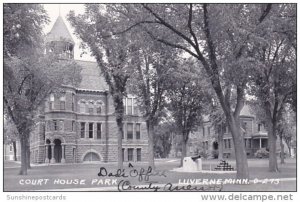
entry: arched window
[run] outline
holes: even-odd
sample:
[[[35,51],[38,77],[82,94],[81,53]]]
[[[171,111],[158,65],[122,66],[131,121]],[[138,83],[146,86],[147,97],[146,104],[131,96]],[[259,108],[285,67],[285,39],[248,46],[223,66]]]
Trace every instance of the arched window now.
[[[53,110],[54,108],[54,104],[55,98],[53,94],[50,94],[49,103],[49,110]]]
[[[88,106],[88,112],[89,114],[93,114],[94,112],[94,102],[93,101],[89,101]]]
[[[65,110],[65,103],[66,105],[65,100],[65,96],[61,96],[63,97],[60,97],[60,110]]]

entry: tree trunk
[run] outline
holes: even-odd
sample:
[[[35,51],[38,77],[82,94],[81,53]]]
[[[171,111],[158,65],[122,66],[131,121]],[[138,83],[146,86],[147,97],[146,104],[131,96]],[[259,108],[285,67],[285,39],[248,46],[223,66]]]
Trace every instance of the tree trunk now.
[[[281,133],[280,138],[280,156],[281,162],[279,163],[284,164],[285,162],[284,158],[285,159],[284,151],[284,147],[282,135]]]
[[[123,121],[121,119],[117,119],[118,133],[117,141],[118,143],[118,169],[123,169],[123,159],[122,148],[122,144],[123,128]]]
[[[154,158],[154,136],[153,138],[154,132],[154,127],[152,123],[148,119],[147,124],[148,140],[148,162],[150,167],[151,165],[152,169],[155,169]]]
[[[30,158],[30,147],[29,136],[28,136],[26,144],[26,153],[27,151],[26,155],[27,167],[29,169],[31,169],[31,166],[30,161],[31,163]]]
[[[181,163],[181,168],[183,165],[183,161],[184,157],[188,156],[187,155],[187,141],[183,140],[185,139],[183,135],[182,148]]]
[[[276,152],[276,136],[274,126],[274,122],[273,124],[271,120],[268,120],[267,126],[268,134],[268,138],[269,156],[269,171],[272,172],[277,172],[279,171],[278,168]]]
[[[218,134],[218,153],[219,151],[218,155],[218,159],[220,160],[223,160],[223,129],[221,124],[221,129]]]
[[[27,175],[27,162],[26,147],[27,143],[26,136],[25,138],[23,134],[20,139],[21,149],[21,168],[19,174],[22,175]]]
[[[244,143],[243,145],[244,139],[244,138],[242,134],[241,133],[240,128],[239,117],[238,116],[236,120],[232,114],[231,114],[229,118],[227,118],[227,121],[232,135],[234,147],[235,149],[236,165],[237,173],[236,178],[239,179],[249,179],[249,173],[247,157],[245,150]]]
[[[17,161],[17,154],[16,141],[14,141],[12,142],[13,146],[14,160],[15,161]]]

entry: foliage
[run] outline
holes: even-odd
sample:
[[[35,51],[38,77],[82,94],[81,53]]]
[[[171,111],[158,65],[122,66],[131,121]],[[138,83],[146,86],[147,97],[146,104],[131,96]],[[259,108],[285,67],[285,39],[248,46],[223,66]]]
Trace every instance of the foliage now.
[[[18,132],[21,145],[21,174],[28,174],[26,169],[29,164],[29,156],[25,154],[29,152],[29,134],[34,128],[37,115],[49,93],[60,89],[61,85],[75,85],[80,82],[80,73],[81,69],[74,61],[60,60],[54,55],[44,55],[42,38],[43,36],[41,31],[43,26],[47,21],[47,16],[42,6],[35,4],[5,4],[4,13],[4,28],[5,32],[4,56],[4,86],[3,90],[4,98],[4,112],[9,121],[13,122]]]
[[[257,158],[269,158],[269,152],[264,148],[260,148],[262,149],[257,150],[254,155],[256,159]]]

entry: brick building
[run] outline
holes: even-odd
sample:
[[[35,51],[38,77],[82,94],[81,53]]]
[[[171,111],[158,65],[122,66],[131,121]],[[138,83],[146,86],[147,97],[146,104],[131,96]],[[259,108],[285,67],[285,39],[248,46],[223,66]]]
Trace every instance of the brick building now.
[[[219,144],[223,144],[223,158],[235,158],[234,146],[231,134],[227,126],[226,125],[222,126],[224,134],[222,143],[218,142],[218,133],[214,129],[210,121],[208,116],[205,116],[203,122],[203,124],[194,132],[190,134],[187,149],[187,155],[190,156],[197,154],[202,153],[206,154],[208,158],[217,158],[219,151]],[[248,157],[253,157],[256,151],[262,148],[268,149],[268,134],[265,127],[263,123],[261,123],[251,111],[249,106],[245,105],[241,111],[240,116],[241,129],[243,133],[244,137],[244,141],[246,152]],[[175,141],[171,153],[173,154],[170,156],[179,156],[174,154],[181,151],[181,147],[177,145],[179,141]],[[280,151],[279,138],[277,138],[277,153],[281,152]],[[178,138],[174,138],[174,140],[181,138],[179,136]],[[285,149],[287,149],[285,142]]]
[[[118,131],[114,113],[114,104],[106,83],[104,79],[100,74],[100,70],[95,62],[80,61],[75,60],[82,68],[81,74],[83,79],[78,87],[70,86],[62,86],[63,93],[57,95],[51,94],[45,102],[45,106],[40,116],[41,120],[37,124],[36,131],[30,136],[31,159],[33,163],[75,163],[87,161],[99,161],[106,162],[117,161],[117,137]],[[145,161],[148,148],[148,143],[146,129],[146,124],[138,110],[133,96],[129,96],[124,100],[126,112],[124,123],[123,150],[123,157],[124,161]],[[58,54],[63,59],[70,60],[74,60],[74,48],[75,44],[61,16],[59,16],[56,21],[46,39],[46,54],[53,51]]]

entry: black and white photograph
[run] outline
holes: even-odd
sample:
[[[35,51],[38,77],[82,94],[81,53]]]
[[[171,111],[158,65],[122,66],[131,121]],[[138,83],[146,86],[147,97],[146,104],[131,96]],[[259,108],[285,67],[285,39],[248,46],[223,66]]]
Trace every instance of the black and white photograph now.
[[[132,192],[198,192],[199,201],[214,200],[292,201],[297,187],[297,3],[249,3],[245,2],[225,3],[200,2],[162,3],[141,2],[137,3],[41,3],[2,3],[3,16],[3,114],[3,171],[2,176],[5,201],[32,200],[61,200],[65,192]],[[50,198],[31,199],[35,193],[51,193]],[[21,192],[29,195],[7,195],[13,193]]]

